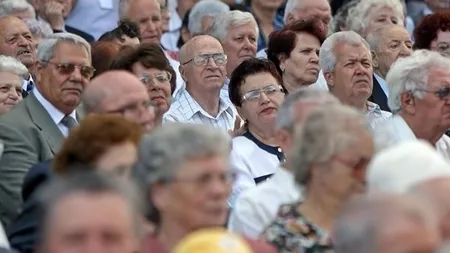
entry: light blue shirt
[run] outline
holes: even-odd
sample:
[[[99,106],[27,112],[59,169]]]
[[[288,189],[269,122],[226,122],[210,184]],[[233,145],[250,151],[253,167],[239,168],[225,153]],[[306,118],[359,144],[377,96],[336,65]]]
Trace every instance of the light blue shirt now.
[[[380,85],[381,89],[382,89],[386,96],[387,97],[389,97],[389,90],[387,82],[381,77],[374,72],[374,76]]]

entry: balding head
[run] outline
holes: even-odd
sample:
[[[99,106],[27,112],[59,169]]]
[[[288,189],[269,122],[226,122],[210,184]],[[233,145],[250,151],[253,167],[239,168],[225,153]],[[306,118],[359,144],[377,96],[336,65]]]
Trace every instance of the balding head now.
[[[198,50],[202,48],[206,45],[220,45],[220,49],[222,47],[219,41],[213,37],[208,35],[200,35],[194,37],[189,40],[181,47],[180,52],[180,63],[183,63],[193,58],[198,51]],[[223,48],[222,51],[223,53]]]
[[[36,51],[34,50],[33,37],[27,25],[20,19],[16,17],[12,16],[8,16],[0,18],[0,54],[13,57],[17,59],[30,69],[30,67],[33,67],[36,61]]]

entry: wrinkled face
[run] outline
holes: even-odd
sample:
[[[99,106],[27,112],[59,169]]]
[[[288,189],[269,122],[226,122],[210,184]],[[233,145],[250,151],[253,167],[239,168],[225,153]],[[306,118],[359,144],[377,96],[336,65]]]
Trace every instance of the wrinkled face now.
[[[159,44],[162,33],[162,24],[161,11],[160,6],[157,0],[135,0],[130,2],[128,10],[126,14],[126,18],[133,22],[138,23],[140,28],[141,41],[147,43],[145,42],[149,42]]]
[[[315,37],[310,34],[306,33],[298,33],[297,36],[295,46],[290,55],[289,58],[285,58],[280,61],[280,68],[285,71],[283,75],[288,79],[296,82],[294,83],[299,85],[294,88],[298,88],[302,85],[309,85],[315,83],[317,80],[320,69],[319,64],[319,59],[320,41]],[[289,92],[293,92],[295,90],[288,90]]]
[[[267,126],[268,127],[274,126],[278,111],[278,109],[284,100],[284,95],[278,82],[270,73],[266,72],[262,73],[259,73],[245,77],[245,80],[240,88],[240,93],[243,98],[245,95],[241,107],[237,107],[240,116],[247,120],[250,125],[261,127]],[[254,94],[258,94],[259,90],[259,98],[253,98]],[[276,89],[268,89],[271,87],[276,87]]]
[[[437,34],[435,41],[434,39],[430,44],[430,50],[438,52],[442,55],[446,57],[450,57],[450,31],[445,31],[439,30]]]
[[[368,13],[367,18],[368,22],[368,26],[366,30],[363,32],[362,36],[365,37],[370,33],[384,26],[389,25],[396,24],[400,24],[401,20],[397,17],[393,9],[389,7],[383,6],[384,7],[375,8],[371,8]]]
[[[125,142],[109,147],[106,151],[96,162],[96,167],[99,171],[106,172],[114,174],[125,177],[129,177],[132,167],[135,163],[137,159],[137,148],[133,143],[129,142]]]
[[[75,193],[60,200],[53,208],[46,233],[43,252],[54,253],[84,253],[88,252],[103,253],[132,253],[137,251],[138,245],[138,237],[135,230],[135,217],[128,204],[122,197],[116,194],[106,193],[91,194],[81,193]]]
[[[11,72],[0,72],[0,115],[6,113],[22,100],[22,83],[20,78],[18,75]]]
[[[410,38],[409,34],[407,30],[400,26],[395,26],[384,32],[382,34],[379,39],[380,39],[377,52],[374,52],[373,67],[379,71],[384,79],[391,66],[398,58],[410,56],[412,53],[412,42]]]
[[[21,20],[13,18],[15,19],[9,19],[4,21],[4,23],[0,25],[0,54],[13,57],[20,61],[29,68],[35,64],[36,60],[36,53],[34,49],[33,37],[30,31],[25,23]]]
[[[223,48],[228,57],[227,71],[228,75],[231,75],[235,68],[245,60],[256,57],[257,47],[257,32],[255,23],[252,22],[241,26],[233,27],[229,26],[227,35],[224,41],[222,42]]]
[[[47,62],[42,62],[38,64],[36,75],[36,84],[38,89],[43,96],[45,98],[59,110],[66,114],[70,114],[79,104],[81,100],[81,95],[83,91],[90,79],[90,77],[85,75],[82,69],[85,67],[92,67],[90,55],[84,46],[65,42],[61,42],[56,45],[52,58]],[[73,70],[66,73],[61,64],[72,64],[76,66]]]
[[[326,0],[304,0],[298,8],[292,12],[287,16],[286,23],[291,23],[298,20],[316,20],[320,22],[323,30],[327,35],[328,31],[328,26],[331,21],[331,10],[329,2]]]
[[[170,183],[160,186],[158,192],[157,190],[152,198],[156,199],[155,204],[160,212],[162,217],[162,222],[174,222],[188,231],[201,228],[217,226],[222,226],[225,222],[227,217],[228,209],[227,199],[231,191],[232,181],[228,164],[227,158],[218,156],[207,156],[207,157],[190,160],[184,163],[178,171]]]
[[[331,72],[325,73],[325,77],[332,93],[341,100],[342,103],[347,104],[352,104],[352,101],[365,101],[371,96],[373,83],[372,77],[372,61],[369,49],[362,45],[355,46],[347,43],[337,43],[334,50],[336,59],[335,69]]]
[[[40,4],[41,4],[39,7],[40,10],[45,10],[45,5],[51,2],[57,2],[63,5],[63,17],[66,18],[67,18],[76,2],[76,0],[40,0]]]

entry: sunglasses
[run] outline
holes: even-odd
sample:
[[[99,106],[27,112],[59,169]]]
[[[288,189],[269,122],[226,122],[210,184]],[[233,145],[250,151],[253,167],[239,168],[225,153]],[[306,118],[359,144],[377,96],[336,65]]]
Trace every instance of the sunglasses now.
[[[81,74],[83,78],[87,79],[91,79],[95,73],[95,69],[93,67],[89,66],[78,65],[70,63],[56,63],[48,61],[45,62],[45,63],[54,65],[58,70],[60,74],[64,75],[68,75],[72,74],[75,70],[77,68],[79,69]]]
[[[442,99],[446,99],[450,98],[450,86],[444,86],[437,90],[415,89],[413,92],[417,91],[433,93],[435,96],[442,100]]]

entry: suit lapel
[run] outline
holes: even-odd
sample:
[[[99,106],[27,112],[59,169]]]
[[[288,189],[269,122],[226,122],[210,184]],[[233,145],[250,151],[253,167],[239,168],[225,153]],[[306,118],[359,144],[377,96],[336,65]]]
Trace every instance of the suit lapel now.
[[[382,110],[391,112],[390,111],[390,110],[387,103],[387,98],[385,93],[384,92],[375,76],[373,76],[373,84],[372,99],[371,101],[379,105]]]
[[[42,134],[50,148],[53,154],[59,151],[61,147],[64,140],[64,137],[61,131],[55,123],[51,117],[46,110],[36,98],[34,94],[32,93],[27,96],[27,99],[23,101],[26,102],[26,106],[30,114],[31,119],[35,125],[39,128]]]

